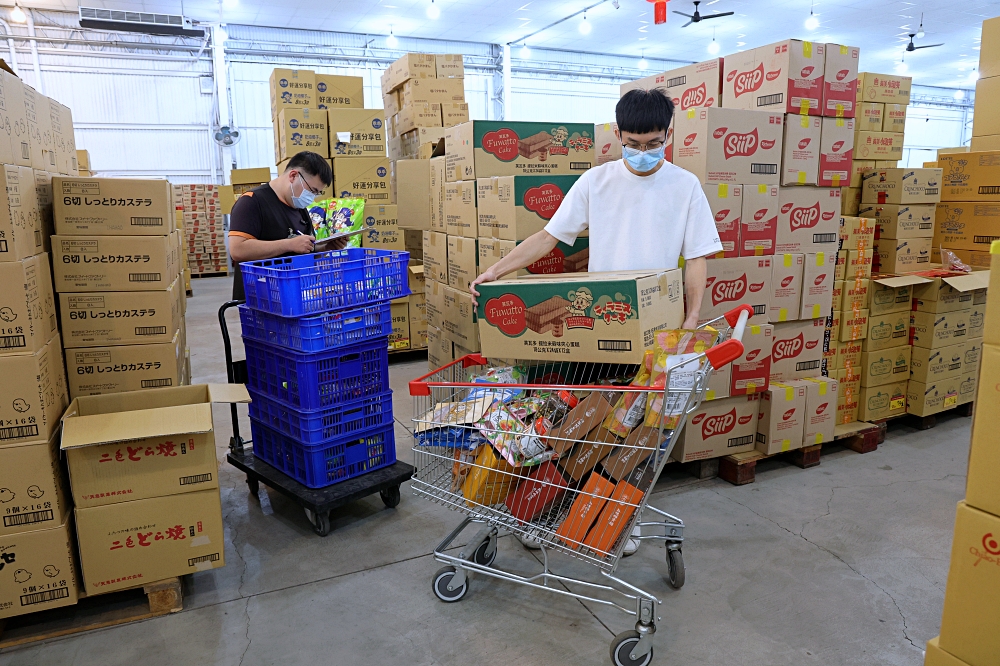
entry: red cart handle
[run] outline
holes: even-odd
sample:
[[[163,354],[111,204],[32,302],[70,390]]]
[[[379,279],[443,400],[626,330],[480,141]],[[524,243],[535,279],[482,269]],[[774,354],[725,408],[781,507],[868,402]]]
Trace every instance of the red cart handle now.
[[[718,370],[742,356],[744,352],[744,346],[740,340],[731,339],[714,346],[705,352],[707,358],[713,369]]]
[[[743,304],[723,314],[730,327],[734,327],[736,326],[741,312],[747,312],[747,320],[754,315],[753,307],[747,304]]]

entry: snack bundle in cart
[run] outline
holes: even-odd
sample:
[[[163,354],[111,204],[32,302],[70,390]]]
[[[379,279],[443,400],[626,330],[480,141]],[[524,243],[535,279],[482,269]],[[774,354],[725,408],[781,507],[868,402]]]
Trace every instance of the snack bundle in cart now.
[[[684,584],[683,521],[646,503],[688,415],[700,405],[711,373],[743,355],[742,333],[753,308],[743,305],[695,330],[657,330],[638,364],[496,360],[477,354],[468,355],[410,383],[414,404],[415,493],[465,514],[465,519],[435,550],[435,559],[447,565],[433,576],[433,593],[444,602],[458,602],[468,592],[470,571],[614,607],[636,616],[635,630],[618,634],[610,646],[613,664],[649,664],[659,598],[620,579],[616,573],[626,542],[639,526],[638,538],[665,542],[669,585],[678,588]],[[517,574],[495,566],[498,536],[501,529],[542,547],[544,571],[533,575]],[[557,552],[595,566],[604,577],[599,583],[557,575],[549,570],[548,552]],[[445,551],[474,522],[479,530],[457,556]]]

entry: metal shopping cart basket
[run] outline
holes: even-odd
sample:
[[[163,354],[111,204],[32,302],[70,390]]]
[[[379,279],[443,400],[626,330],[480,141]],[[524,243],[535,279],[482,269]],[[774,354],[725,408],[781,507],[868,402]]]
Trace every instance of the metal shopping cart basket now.
[[[469,571],[617,608],[636,617],[635,630],[617,634],[611,645],[611,663],[623,666],[650,664],[659,598],[622,580],[616,573],[628,538],[665,542],[669,584],[678,589],[684,584],[683,520],[648,504],[647,499],[690,413],[700,405],[713,370],[722,368],[743,355],[742,334],[753,308],[743,305],[689,333],[666,331],[657,336],[657,347],[640,366],[563,362],[513,365],[471,354],[409,383],[414,401],[414,454],[416,469],[411,484],[415,493],[467,516],[434,550],[435,559],[447,565],[434,575],[432,588],[441,602],[461,601],[469,588]],[[543,572],[526,576],[496,567],[497,539],[501,530],[541,546]],[[598,582],[558,575],[549,570],[549,553],[560,553],[596,567],[604,577]],[[456,556],[445,551],[472,522],[480,529]],[[621,385],[622,377],[634,376],[629,385]]]

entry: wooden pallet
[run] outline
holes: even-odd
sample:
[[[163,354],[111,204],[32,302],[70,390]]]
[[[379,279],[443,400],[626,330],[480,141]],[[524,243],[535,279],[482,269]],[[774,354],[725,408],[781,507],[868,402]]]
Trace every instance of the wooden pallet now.
[[[919,430],[927,430],[936,427],[938,418],[944,416],[952,415],[966,417],[972,417],[974,409],[974,402],[969,402],[962,405],[928,416],[919,416],[912,414],[901,414],[872,422],[882,427],[882,432],[879,444],[884,440],[887,423],[891,421],[900,421],[912,426]]]
[[[753,451],[725,456],[718,460],[718,476],[735,485],[744,485],[755,482],[756,465],[758,461],[773,458],[782,459],[798,467],[805,469],[819,465],[824,445],[823,443],[769,456],[757,451]],[[836,426],[834,441],[828,444],[846,447],[858,453],[865,453],[875,450],[879,442],[879,426],[864,421]]]
[[[0,620],[0,649],[56,638],[174,613],[183,610],[183,593],[180,578],[171,578],[141,587],[112,593],[81,598],[78,604]]]
[[[228,271],[220,271],[218,272],[194,273],[190,274],[192,279],[201,278],[224,277],[231,275]]]

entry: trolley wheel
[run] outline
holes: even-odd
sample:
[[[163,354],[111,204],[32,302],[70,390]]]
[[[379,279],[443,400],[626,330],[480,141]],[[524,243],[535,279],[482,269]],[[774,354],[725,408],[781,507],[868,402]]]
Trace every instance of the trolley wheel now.
[[[247,476],[246,480],[250,493],[256,497],[259,493],[260,488],[259,485],[259,479],[255,477]]]
[[[668,584],[675,589],[680,589],[685,584],[685,568],[681,549],[667,549],[666,553],[666,559],[668,567]]]
[[[316,513],[307,508],[304,508],[305,515],[313,526],[315,533],[323,538],[330,533],[331,527],[330,517],[328,512],[322,512]]]
[[[497,555],[496,541],[492,538],[483,542],[474,553],[472,558],[473,562],[482,566],[489,567],[494,563]],[[492,542],[493,546],[493,550],[488,558],[486,554]]]
[[[643,655],[637,660],[632,659],[630,654],[632,650],[639,641],[640,635],[636,630],[628,630],[617,635],[612,642],[610,650],[611,661],[614,666],[647,666],[652,662],[653,652],[652,646],[647,654]]]
[[[456,602],[462,599],[468,591],[468,580],[460,587],[452,590],[448,590],[448,586],[454,578],[456,570],[454,566],[446,566],[437,571],[433,579],[433,590],[436,596],[442,601],[448,603]]]
[[[399,504],[401,497],[400,490],[400,486],[396,485],[380,491],[380,496],[384,504],[388,508],[394,508]]]

